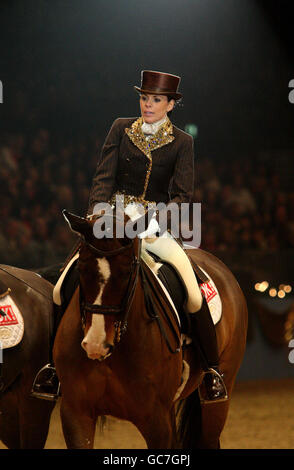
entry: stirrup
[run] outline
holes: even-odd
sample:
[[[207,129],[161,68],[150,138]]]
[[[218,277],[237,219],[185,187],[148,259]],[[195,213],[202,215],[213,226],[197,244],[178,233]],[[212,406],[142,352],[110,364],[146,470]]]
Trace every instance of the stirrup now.
[[[223,374],[219,373],[216,369],[212,368],[208,369],[204,371],[204,376],[202,382],[198,388],[198,392],[201,405],[202,404],[220,403],[221,402],[227,401],[229,397],[228,396],[227,389],[223,378]],[[207,385],[205,383],[205,378],[207,375],[211,375],[216,378],[217,378],[221,385],[223,389],[219,395],[218,397],[217,395],[217,390],[214,397],[210,397],[207,389]],[[212,380],[213,382],[213,377]]]
[[[57,400],[60,395],[60,383],[57,378],[55,368],[50,363],[46,365],[37,373],[37,374],[33,383],[33,384],[30,395],[31,397],[52,401],[57,401]],[[53,373],[56,377],[56,382],[57,388],[53,383],[52,386],[53,391],[42,391],[42,387],[43,386],[38,383],[40,376],[45,372],[50,372],[52,377]],[[55,386],[56,390],[55,392],[54,388]],[[48,383],[49,387],[51,386]],[[46,388],[46,384],[42,384],[45,385]]]

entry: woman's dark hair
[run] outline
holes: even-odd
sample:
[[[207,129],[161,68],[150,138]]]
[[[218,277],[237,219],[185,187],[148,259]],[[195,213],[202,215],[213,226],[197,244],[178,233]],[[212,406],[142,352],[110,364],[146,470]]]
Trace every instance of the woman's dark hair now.
[[[171,96],[167,96],[168,102],[169,102],[173,99],[175,100],[175,101],[174,108],[170,111],[167,113],[168,117],[170,117],[172,115],[173,111],[178,104],[180,103],[181,99],[180,100],[176,100]]]

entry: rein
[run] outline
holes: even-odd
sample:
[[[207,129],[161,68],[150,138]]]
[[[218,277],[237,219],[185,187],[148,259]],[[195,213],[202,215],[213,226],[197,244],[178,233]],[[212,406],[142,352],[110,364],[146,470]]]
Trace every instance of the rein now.
[[[118,248],[111,250],[106,251],[98,249],[88,242],[86,241],[84,241],[85,243],[90,249],[92,251],[96,254],[107,258],[108,257],[114,256],[120,253],[133,246],[134,242],[134,240],[132,240],[128,245],[122,246]]]

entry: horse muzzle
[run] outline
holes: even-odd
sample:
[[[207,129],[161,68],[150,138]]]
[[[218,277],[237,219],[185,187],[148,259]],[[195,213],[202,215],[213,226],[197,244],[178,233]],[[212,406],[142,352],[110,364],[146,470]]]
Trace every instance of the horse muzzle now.
[[[105,342],[102,344],[94,343],[94,344],[89,342],[85,339],[84,339],[81,344],[83,349],[86,351],[88,358],[93,360],[97,359],[98,361],[102,361],[104,360],[112,354],[114,346],[112,344]]]

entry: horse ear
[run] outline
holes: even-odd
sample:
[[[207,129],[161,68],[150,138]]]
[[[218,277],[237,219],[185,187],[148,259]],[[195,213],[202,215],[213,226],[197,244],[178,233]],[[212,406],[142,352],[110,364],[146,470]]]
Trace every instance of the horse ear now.
[[[86,218],[82,217],[76,215],[71,213],[64,209],[62,213],[65,219],[69,225],[71,230],[74,232],[76,232],[81,235],[85,235],[87,231],[89,228],[89,222]]]

